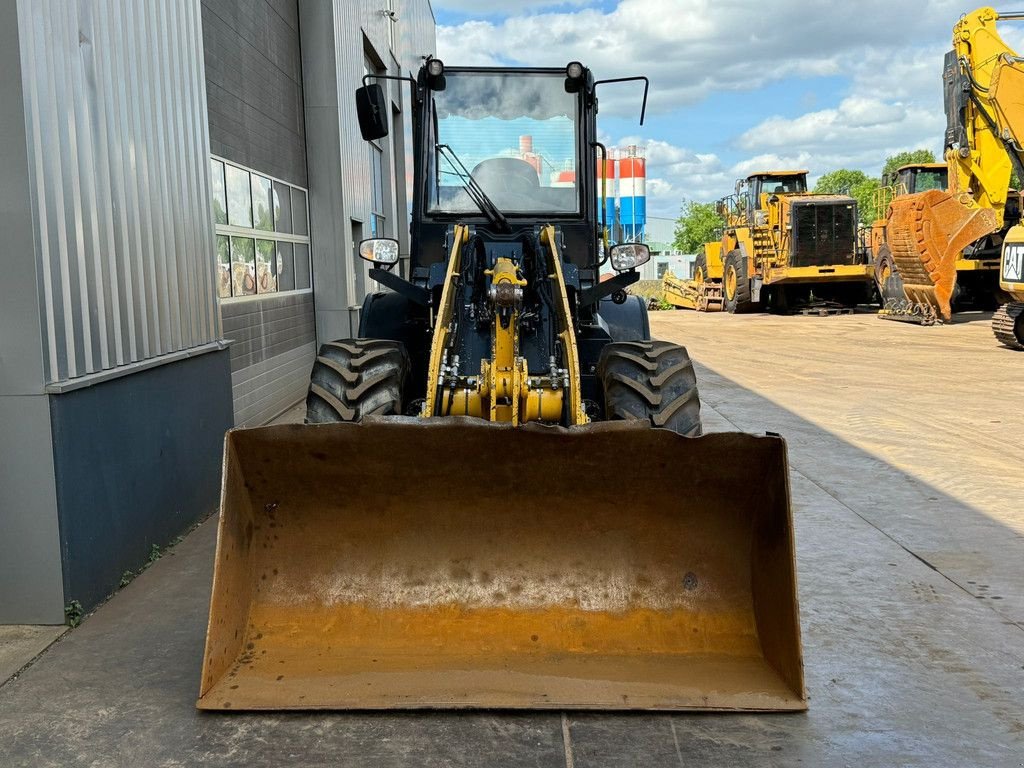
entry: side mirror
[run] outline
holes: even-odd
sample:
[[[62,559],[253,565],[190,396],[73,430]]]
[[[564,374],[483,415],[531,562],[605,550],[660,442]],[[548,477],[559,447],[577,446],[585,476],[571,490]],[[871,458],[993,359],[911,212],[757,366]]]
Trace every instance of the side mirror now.
[[[378,83],[372,83],[358,88],[355,94],[358,119],[361,134],[364,140],[374,140],[386,137],[389,133],[387,103],[382,86]]]
[[[382,266],[388,269],[399,261],[399,241],[389,238],[372,238],[363,240],[359,244],[359,256],[363,259]]]
[[[633,269],[649,261],[651,256],[649,246],[641,243],[625,243],[612,246],[610,256],[612,266],[615,271],[621,272]]]

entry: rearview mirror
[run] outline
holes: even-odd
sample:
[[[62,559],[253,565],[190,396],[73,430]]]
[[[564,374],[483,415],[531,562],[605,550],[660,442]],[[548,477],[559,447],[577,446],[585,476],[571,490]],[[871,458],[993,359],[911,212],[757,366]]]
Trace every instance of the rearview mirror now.
[[[399,261],[399,244],[397,240],[390,238],[369,238],[361,241],[359,245],[359,256],[365,260],[389,268]]]
[[[389,132],[386,101],[382,86],[378,82],[360,87],[355,94],[358,119],[361,134],[364,140],[374,140],[386,137]]]
[[[640,243],[625,243],[612,246],[610,256],[612,266],[615,271],[620,272],[636,268],[650,260],[650,250],[648,245]]]

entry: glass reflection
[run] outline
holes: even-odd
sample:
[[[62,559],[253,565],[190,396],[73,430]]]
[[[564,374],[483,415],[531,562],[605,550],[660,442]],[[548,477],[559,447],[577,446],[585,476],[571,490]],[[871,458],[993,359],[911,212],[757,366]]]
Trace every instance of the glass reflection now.
[[[232,295],[237,296],[252,295],[256,293],[255,248],[253,238],[231,237],[232,274]]]

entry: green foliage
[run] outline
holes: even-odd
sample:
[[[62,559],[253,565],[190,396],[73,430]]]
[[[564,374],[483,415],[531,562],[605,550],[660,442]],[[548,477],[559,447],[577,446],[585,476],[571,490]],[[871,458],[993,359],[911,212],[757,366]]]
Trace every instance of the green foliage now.
[[[825,174],[819,178],[814,188],[814,193],[826,194],[851,195],[852,189],[870,180],[862,171],[856,170],[840,169]]]
[[[84,613],[81,603],[76,600],[71,600],[65,607],[64,611],[67,625],[73,628],[79,626],[83,617]]]
[[[905,165],[937,162],[934,154],[931,150],[923,149],[900,152],[887,158],[882,171],[882,178],[885,179],[892,174],[899,168]]]
[[[867,226],[876,218],[878,213],[875,209],[875,191],[880,187],[880,180],[870,177],[858,170],[838,169],[820,177],[813,191],[819,194],[830,194],[847,195],[854,198],[857,202],[859,224]]]
[[[716,240],[716,231],[724,226],[724,220],[717,214],[715,203],[704,203],[693,201],[684,201],[682,206],[680,215],[677,220],[674,235],[674,247],[685,253],[696,253],[704,243]]]

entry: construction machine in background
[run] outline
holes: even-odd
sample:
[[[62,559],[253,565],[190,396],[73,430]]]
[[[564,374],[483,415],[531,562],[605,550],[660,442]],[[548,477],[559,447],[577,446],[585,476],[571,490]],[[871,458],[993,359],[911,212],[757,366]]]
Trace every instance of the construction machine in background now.
[[[875,211],[884,212],[885,218],[876,219],[869,228],[869,246],[871,251],[876,282],[883,306],[879,314],[889,319],[905,320],[930,325],[940,321],[939,308],[916,290],[906,288],[888,243],[891,203],[898,198],[933,190],[945,191],[948,187],[948,166],[943,163],[920,163],[900,167],[875,193]],[[989,310],[998,307],[1000,253],[1007,231],[1020,221],[1020,198],[1016,190],[1009,189],[1003,211],[1003,223],[999,230],[987,234],[967,246],[957,255],[955,263],[955,281],[950,298],[951,312],[966,308]],[[922,283],[923,276],[917,272],[916,283]]]
[[[949,320],[958,276],[966,277],[965,261],[979,254],[979,271],[989,270],[994,260],[986,255],[1001,246],[1020,211],[1019,199],[1010,190],[1011,171],[1016,170],[1018,177],[1024,179],[1020,138],[1024,129],[1024,105],[1019,96],[1024,88],[1024,66],[1014,51],[1000,38],[995,25],[1001,19],[1024,19],[1024,13],[1001,14],[985,6],[961,17],[953,30],[953,50],[946,54],[943,75],[946,119],[945,159],[948,170],[948,187],[895,196],[888,207],[877,253],[889,256],[902,284],[903,298],[888,305],[883,315],[898,319]]]
[[[1024,352],[1024,226],[1018,225],[1011,228],[1007,234],[1002,252],[1000,268],[1000,288],[1012,299],[998,308],[993,318],[992,328],[997,340],[1008,348]]]
[[[400,243],[380,236],[360,243],[359,254],[376,265],[369,276],[390,290],[365,299],[358,337],[322,344],[311,376],[306,424],[234,430],[227,437],[213,592],[198,706],[205,709],[511,708],[805,710],[789,488],[784,440],[774,435],[701,434],[697,380],[684,347],[651,339],[643,302],[624,293],[650,252],[640,243],[601,248],[605,230],[598,213],[597,87],[592,72],[575,61],[563,69],[453,68],[429,58],[411,83],[414,197],[408,274],[396,274]],[[386,137],[391,106],[375,76],[368,75],[356,96],[363,138]],[[598,280],[605,254],[618,275]]]
[[[784,312],[816,302],[823,302],[839,307],[849,307],[870,300],[873,279],[872,268],[858,244],[856,200],[846,196],[813,194],[807,192],[807,170],[776,170],[755,174],[737,182],[736,194],[719,201],[718,208],[726,223],[722,239],[724,307],[731,313],[765,310]]]
[[[692,278],[687,280],[678,277],[668,270],[662,277],[662,298],[672,306],[700,311],[719,311],[723,309],[723,298],[722,289],[723,267],[720,242],[712,242],[703,245],[694,262]]]

